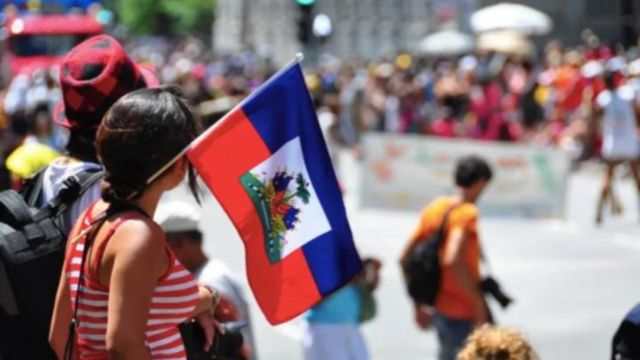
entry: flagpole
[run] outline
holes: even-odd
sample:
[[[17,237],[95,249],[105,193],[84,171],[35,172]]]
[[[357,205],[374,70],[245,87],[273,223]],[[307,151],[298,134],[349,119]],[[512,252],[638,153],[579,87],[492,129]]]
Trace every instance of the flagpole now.
[[[222,123],[235,111],[245,105],[248,101],[252,99],[264,88],[274,81],[281,75],[304,60],[304,55],[301,53],[297,53],[293,59],[258,88],[230,110],[218,121],[212,125],[194,140],[179,153],[155,173],[147,179],[147,185],[153,182],[177,161],[185,155],[191,148],[195,144],[210,134],[216,127]]]

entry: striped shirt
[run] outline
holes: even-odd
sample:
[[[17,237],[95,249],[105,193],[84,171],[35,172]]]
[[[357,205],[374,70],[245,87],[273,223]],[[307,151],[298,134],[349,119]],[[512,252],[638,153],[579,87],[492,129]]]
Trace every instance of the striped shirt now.
[[[199,300],[199,289],[194,277],[175,257],[167,245],[166,249],[170,259],[170,265],[165,273],[161,276],[154,291],[147,323],[145,344],[154,360],[186,360],[186,351],[177,325],[189,319]],[[96,259],[92,263],[92,273],[85,262],[84,280],[80,292],[80,298],[78,306],[77,344],[81,360],[108,360],[108,354],[106,350],[106,338],[109,289],[101,285],[96,279],[92,279],[91,273],[96,274],[106,245],[113,234],[127,219],[122,217],[112,227],[96,252]],[[66,275],[70,285],[72,307],[75,311],[75,299],[79,284],[79,276],[86,237],[82,237],[76,242],[72,244],[73,248],[66,260]],[[83,221],[82,232],[93,221],[88,214]],[[91,214],[92,205],[87,213]]]

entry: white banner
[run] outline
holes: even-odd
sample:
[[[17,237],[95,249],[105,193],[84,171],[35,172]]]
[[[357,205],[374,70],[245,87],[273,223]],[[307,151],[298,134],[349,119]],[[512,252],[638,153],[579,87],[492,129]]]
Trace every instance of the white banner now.
[[[370,133],[365,135],[363,140],[365,157],[360,198],[362,207],[371,207],[410,210],[421,209],[436,197],[454,193],[454,182],[453,173],[457,158],[467,155],[475,154],[483,157],[491,164],[494,171],[494,178],[479,204],[485,213],[533,217],[564,217],[564,206],[568,174],[570,169],[570,159],[564,152],[554,149],[515,144],[479,142],[470,140],[453,140],[411,135],[394,135]]]

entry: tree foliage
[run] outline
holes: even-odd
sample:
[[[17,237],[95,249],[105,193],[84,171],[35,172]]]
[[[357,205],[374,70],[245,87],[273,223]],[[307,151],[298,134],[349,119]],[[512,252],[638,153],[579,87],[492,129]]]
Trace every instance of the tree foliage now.
[[[214,19],[214,11],[217,0],[107,0],[105,5],[116,13],[118,21],[134,33],[139,34],[164,35],[170,36],[175,35],[179,36],[189,34],[208,36],[211,31],[211,26]]]

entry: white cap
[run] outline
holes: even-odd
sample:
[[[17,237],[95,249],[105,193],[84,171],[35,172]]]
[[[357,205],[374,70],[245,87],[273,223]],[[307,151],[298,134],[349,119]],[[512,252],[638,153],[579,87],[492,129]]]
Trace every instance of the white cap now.
[[[460,59],[458,63],[460,70],[465,71],[471,71],[476,69],[478,65],[478,62],[476,58],[472,55],[467,55]]]
[[[583,66],[581,70],[582,75],[586,78],[592,78],[600,75],[603,74],[604,70],[604,66],[599,62],[594,60],[592,60],[583,65]]]
[[[195,206],[189,203],[180,201],[168,201],[160,204],[154,217],[155,221],[162,227],[164,231],[168,233],[175,232],[182,232],[198,230],[201,217],[200,210]]]
[[[635,60],[629,64],[628,69],[629,75],[633,76],[637,76],[640,75],[640,59],[636,59],[638,60]]]
[[[626,61],[623,57],[619,56],[611,58],[607,61],[606,66],[606,70],[612,72],[616,72],[620,71],[622,72],[627,69],[626,68]]]

